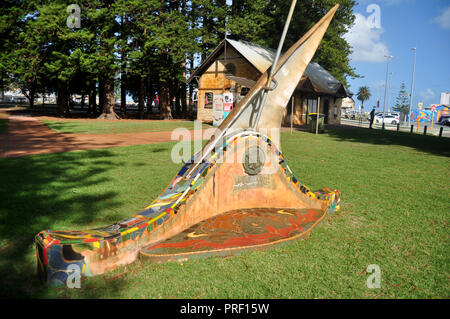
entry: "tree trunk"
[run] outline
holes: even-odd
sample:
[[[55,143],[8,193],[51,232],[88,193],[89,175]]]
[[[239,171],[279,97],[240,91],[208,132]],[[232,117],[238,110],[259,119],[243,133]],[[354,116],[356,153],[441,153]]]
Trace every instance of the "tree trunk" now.
[[[152,105],[154,93],[151,78],[151,76],[147,76],[147,101],[146,99],[147,107],[147,115],[151,113],[152,113]]]
[[[122,73],[121,76],[121,114],[122,116],[126,114],[126,95],[125,80],[124,73]]]
[[[192,118],[193,116],[193,103],[194,105],[193,96],[193,88],[192,84],[189,84],[189,97],[188,114],[188,118]]]
[[[104,79],[100,78],[99,79],[98,85],[99,103],[99,110],[96,109],[95,111],[96,117],[104,112],[105,101],[106,99],[105,92],[105,83]]]
[[[26,98],[28,99],[30,108],[32,109],[34,108],[35,92],[36,91],[34,83],[33,84],[28,91],[22,91]]]
[[[193,96],[193,89],[192,81],[189,85],[189,117],[193,117],[193,103],[194,105]],[[190,54],[189,65],[189,73],[191,77],[194,71],[194,67],[193,62],[194,64],[194,59],[193,54]]]
[[[32,96],[28,97],[29,103],[30,108],[33,109],[34,107],[34,98],[35,97]]]
[[[123,45],[122,44],[121,51],[121,78],[120,82],[121,96],[121,114],[122,116],[126,114],[126,77],[124,69],[126,58],[125,46]],[[121,15],[121,37],[122,41],[126,41],[127,34],[126,36],[125,32],[125,21],[127,21],[127,16],[124,12],[124,15]]]
[[[109,119],[113,120],[120,119],[120,117],[115,113],[114,108],[115,104],[114,89],[114,79],[113,77],[109,77],[104,80],[104,103],[103,110],[102,114],[97,118],[100,119]]]
[[[159,105],[161,114],[161,118],[165,120],[169,120],[173,119],[171,107],[170,95],[170,91],[167,82],[161,82],[159,96],[160,102],[159,100]]]
[[[4,91],[5,87],[4,80],[4,72],[2,69],[1,74],[1,101],[4,102]]]
[[[58,87],[57,103],[59,107],[59,110],[60,116],[65,117],[69,114],[69,99],[68,84],[66,83],[61,83]]]
[[[142,76],[140,76],[139,81],[139,97],[138,106],[139,114],[139,118],[142,119],[144,114],[144,110],[145,86],[145,78]]]
[[[29,105],[32,110],[34,107],[35,93],[34,89],[31,89],[29,93],[28,99],[29,101]]]
[[[177,111],[176,107],[174,103],[174,85],[173,80],[170,81],[170,85],[168,88],[169,94],[168,92],[169,98],[169,102],[171,110],[172,116],[172,117],[175,116],[176,118]]]
[[[81,108],[83,111],[85,104],[85,95],[83,92],[81,99]]]
[[[188,118],[187,109],[187,94],[186,90],[187,88],[186,83],[182,83],[181,88],[181,100],[182,112],[183,118]]]
[[[171,96],[172,105],[172,109],[174,112],[176,117],[179,118],[180,116],[181,111],[180,108],[180,100],[179,95],[180,97],[179,90],[179,83],[178,79],[175,78],[173,81]]]
[[[89,104],[87,114],[90,115],[95,114],[96,110],[96,87],[95,83],[91,85],[89,93]]]
[[[186,92],[187,87],[186,84],[186,62],[183,62],[181,66],[183,70],[183,80],[180,84],[180,92],[179,96],[181,100],[181,110],[182,116],[183,118],[187,118],[187,111]]]

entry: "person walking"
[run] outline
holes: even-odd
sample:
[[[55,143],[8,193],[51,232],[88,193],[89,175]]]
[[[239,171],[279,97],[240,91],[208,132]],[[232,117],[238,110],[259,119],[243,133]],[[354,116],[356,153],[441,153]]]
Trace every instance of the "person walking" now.
[[[372,129],[373,122],[374,122],[375,113],[375,109],[374,107],[370,113],[370,124],[369,128]]]

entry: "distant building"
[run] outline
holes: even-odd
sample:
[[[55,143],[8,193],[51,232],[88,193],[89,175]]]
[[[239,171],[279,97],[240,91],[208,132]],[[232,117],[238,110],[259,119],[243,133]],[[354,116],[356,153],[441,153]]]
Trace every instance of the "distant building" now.
[[[271,65],[277,52],[249,42],[225,39],[218,46],[193,73],[187,82],[198,86],[197,120],[212,122],[214,114],[213,109],[214,95],[231,94],[234,105],[241,100],[252,87],[258,79]],[[317,63],[310,63],[301,78],[293,95],[294,106],[293,123],[298,125],[307,124],[307,114],[317,112],[318,95],[320,98],[319,112],[325,114],[325,123],[333,124],[340,123],[341,109],[352,103],[346,99],[354,95],[348,89]],[[284,113],[283,124],[287,126],[290,122],[292,105],[290,101]]]
[[[0,97],[0,101],[3,103],[20,104],[28,104],[29,102],[26,96],[18,89],[11,89],[13,90],[6,91],[3,93],[3,97],[4,98]],[[53,94],[47,94],[43,96],[42,94],[36,94],[35,99],[35,103],[39,103],[54,104],[56,103],[56,95],[52,93]]]
[[[2,99],[2,103],[7,103],[24,104],[28,102],[27,98],[25,97],[19,89],[13,89],[3,93]]]
[[[342,110],[354,110],[355,105],[355,101],[350,97],[345,97],[347,98],[343,98],[342,101],[341,106]]]
[[[442,105],[446,105],[450,106],[450,92],[442,92],[440,98],[440,104]]]

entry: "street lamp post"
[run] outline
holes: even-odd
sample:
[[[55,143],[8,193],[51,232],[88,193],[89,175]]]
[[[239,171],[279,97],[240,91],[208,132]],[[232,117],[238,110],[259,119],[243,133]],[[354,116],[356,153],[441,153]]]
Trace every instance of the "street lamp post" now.
[[[388,55],[383,56],[387,58],[386,81],[385,82],[385,88],[384,103],[383,110],[382,125],[384,122],[385,114],[386,104],[387,86],[389,70],[389,59],[394,57],[390,55]]]
[[[414,84],[415,65],[416,61],[416,49],[415,47],[411,49],[414,51],[414,58],[413,67],[412,78],[411,89],[410,100],[408,116],[408,126],[410,126],[411,109],[413,96]]]
[[[389,74],[389,83],[388,100],[387,105],[388,109],[388,113],[391,113],[392,111],[392,109],[390,105],[391,101],[390,102],[391,94],[392,78],[393,73],[391,71]]]

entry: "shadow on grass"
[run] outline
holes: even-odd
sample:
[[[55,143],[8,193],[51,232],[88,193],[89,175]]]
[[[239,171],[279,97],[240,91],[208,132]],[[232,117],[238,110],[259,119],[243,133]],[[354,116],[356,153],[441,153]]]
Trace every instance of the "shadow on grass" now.
[[[150,151],[153,153],[159,153],[167,151],[169,149],[166,147],[156,147]]]
[[[156,120],[148,121],[112,121],[108,122],[102,121],[97,122],[95,121],[62,121],[43,119],[39,120],[50,129],[56,132],[68,134],[117,134],[162,132],[171,131],[180,128],[185,128],[189,130],[192,130],[196,129],[195,125],[193,121],[183,120],[166,121],[164,120],[154,121]],[[206,124],[202,124],[202,128],[205,129],[209,128],[210,126]]]
[[[107,172],[120,164],[108,150],[89,151],[21,157],[17,158],[0,158],[0,276],[1,280],[0,289],[0,298],[24,298],[44,296],[48,291],[40,285],[36,272],[36,262],[34,256],[34,236],[40,231],[46,229],[68,230],[74,229],[75,225],[85,225],[89,229],[91,223],[97,221],[95,212],[107,209],[113,209],[122,205],[116,198],[117,194],[114,190],[105,190],[104,186],[110,179]],[[93,298],[97,297],[94,291],[90,291],[89,296]]]
[[[8,120],[6,119],[1,119],[0,117],[0,134],[7,133],[8,129]]]
[[[54,121],[56,122],[45,121],[41,121],[41,123],[45,125],[50,129],[56,132],[69,134],[73,132],[76,132],[76,134],[85,134],[89,133],[89,130],[82,130],[80,129],[78,124],[77,123],[65,122],[60,122]]]
[[[378,145],[396,145],[410,147],[420,151],[442,156],[450,156],[450,138],[431,136],[426,136],[404,132],[375,130],[360,128],[342,128],[340,129],[333,129],[325,131],[327,135],[339,141],[344,141],[373,144]]]

